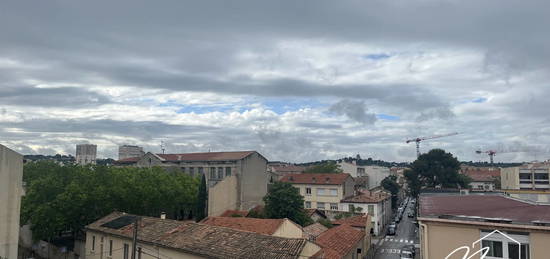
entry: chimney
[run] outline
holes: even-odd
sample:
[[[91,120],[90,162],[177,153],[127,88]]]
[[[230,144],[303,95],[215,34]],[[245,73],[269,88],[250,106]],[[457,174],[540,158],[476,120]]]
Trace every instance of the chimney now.
[[[165,212],[161,212],[160,218],[164,220],[165,218],[166,220],[166,213]]]
[[[326,183],[329,183],[330,179],[329,177],[326,177],[325,181],[326,179]]]

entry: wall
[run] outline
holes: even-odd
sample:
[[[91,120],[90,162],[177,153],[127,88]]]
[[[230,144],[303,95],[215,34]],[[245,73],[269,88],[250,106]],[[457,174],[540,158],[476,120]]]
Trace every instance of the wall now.
[[[2,145],[0,145],[0,258],[15,259],[17,258],[19,231],[20,207],[22,190],[23,157],[19,154],[9,149]]]
[[[131,239],[118,237],[119,236],[107,235],[102,233],[91,231],[87,231],[86,250],[86,259],[124,259],[124,244],[128,244],[128,259],[131,259],[132,247],[132,243]],[[141,259],[177,258],[178,259],[199,259],[203,257],[185,253],[174,249],[169,249],[139,242],[137,246],[142,248]],[[112,256],[109,256],[109,240],[113,240],[113,249]],[[95,249],[92,251],[92,244],[93,236],[95,236]],[[101,237],[104,237],[103,246],[103,254],[101,248]],[[137,252],[135,256],[139,258]]]
[[[531,257],[529,257],[533,259],[540,258],[547,258],[550,254],[550,233],[535,232],[531,232],[533,233],[530,233],[530,247]]]
[[[239,210],[238,205],[239,202],[238,197],[238,177],[242,176],[232,175],[219,182],[208,190],[208,216],[218,216],[227,210]]]
[[[299,259],[301,259],[310,258],[320,250],[321,250],[321,247],[314,243],[307,241],[307,242],[302,251],[299,257]]]
[[[137,162],[136,166],[140,167],[144,167],[161,166],[162,164],[158,157],[151,153],[147,153]]]
[[[355,164],[342,161],[343,162],[338,163],[338,166],[342,169],[343,173],[347,173],[354,177],[354,178],[358,176],[357,173],[357,167]]]
[[[285,219],[283,223],[277,230],[273,235],[274,236],[289,238],[302,238],[303,234],[303,231],[301,227],[287,219]]]
[[[240,178],[241,202],[240,210],[249,210],[255,207],[255,206],[263,204],[263,198],[267,193],[267,187],[269,180],[267,172],[267,160],[259,154],[255,152],[247,157],[240,161],[243,177]]]
[[[346,259],[359,259],[366,255],[368,251],[368,246],[366,241],[364,237],[363,239],[356,244],[355,245],[350,251],[350,252],[342,258]],[[357,253],[357,249],[361,249],[361,253]]]
[[[457,248],[464,246],[469,246],[471,249],[471,244],[480,238],[480,228],[463,225],[457,225],[455,226],[436,223],[427,223],[428,228],[427,239],[424,235],[421,240],[422,242],[422,247],[424,251],[428,256],[422,258],[427,259],[436,259],[445,258],[451,252]],[[448,259],[461,259],[463,258],[457,254]],[[479,244],[472,250],[476,251],[480,249]],[[429,248],[426,251],[426,240]],[[422,231],[421,235],[425,234]],[[477,259],[478,257],[472,257]]]
[[[317,202],[325,202],[325,210],[330,210],[330,203],[334,203],[337,204],[337,207],[340,207],[340,202],[343,197],[343,189],[341,185],[337,185],[307,184],[294,184],[292,185],[300,190],[300,194],[304,197],[304,201],[308,201],[311,202],[311,208],[317,208]],[[317,188],[321,188],[325,189],[325,195],[317,195]],[[337,189],[337,196],[329,196],[330,192],[329,189]],[[306,195],[306,188],[311,188],[311,195]]]
[[[519,168],[517,167],[512,167],[508,168],[501,168],[501,189],[519,189]]]
[[[369,180],[368,182],[369,184],[369,189],[371,189],[380,186],[382,180],[390,175],[390,169],[386,167],[374,166],[364,166],[365,170]]]

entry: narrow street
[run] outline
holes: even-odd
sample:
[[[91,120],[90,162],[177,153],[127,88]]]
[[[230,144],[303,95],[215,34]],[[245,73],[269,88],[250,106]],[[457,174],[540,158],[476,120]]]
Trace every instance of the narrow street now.
[[[417,245],[419,242],[416,234],[417,229],[413,222],[414,222],[415,218],[408,218],[408,213],[412,208],[412,207],[409,201],[406,208],[402,218],[399,224],[397,224],[397,228],[396,235],[392,236],[388,234],[382,241],[380,247],[378,247],[376,252],[375,259],[399,259],[400,253],[403,246],[410,245]],[[419,258],[419,253],[417,248],[417,254],[414,258]]]

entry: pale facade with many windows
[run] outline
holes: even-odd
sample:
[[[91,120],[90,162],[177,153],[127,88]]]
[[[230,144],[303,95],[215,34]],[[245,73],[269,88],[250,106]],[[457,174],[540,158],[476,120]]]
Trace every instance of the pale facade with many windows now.
[[[304,207],[308,209],[312,208],[321,210],[340,211],[340,202],[343,198],[354,194],[354,182],[352,177],[347,174],[293,174],[289,175],[285,175],[281,180],[283,182],[290,182],[295,188],[299,189],[300,193],[304,198]]]

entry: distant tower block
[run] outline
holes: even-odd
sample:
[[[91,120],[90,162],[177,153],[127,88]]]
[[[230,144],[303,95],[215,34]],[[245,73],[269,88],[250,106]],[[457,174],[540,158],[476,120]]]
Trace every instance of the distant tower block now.
[[[136,157],[141,157],[145,154],[143,150],[143,147],[130,145],[122,145],[124,146],[119,146],[119,160]]]
[[[76,163],[82,165],[91,164],[95,164],[96,162],[97,150],[97,145],[89,144],[78,144],[76,147]]]

